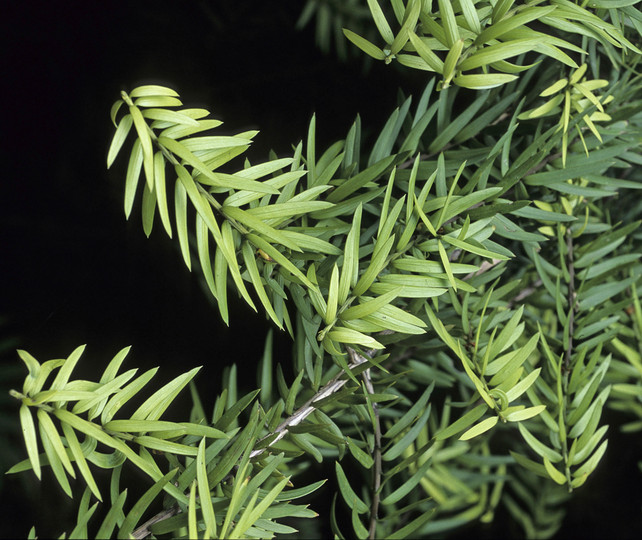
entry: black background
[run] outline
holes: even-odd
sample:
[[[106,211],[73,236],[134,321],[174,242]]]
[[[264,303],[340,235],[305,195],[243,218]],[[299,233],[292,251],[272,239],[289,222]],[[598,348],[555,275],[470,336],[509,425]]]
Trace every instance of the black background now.
[[[244,386],[254,388],[256,363],[261,354],[268,324],[243,305],[232,306],[230,329],[226,328],[202,287],[197,272],[189,274],[176,247],[157,222],[150,239],[145,238],[136,207],[129,221],[124,220],[122,197],[127,154],[121,155],[110,172],[104,166],[112,129],[108,111],[121,92],[149,82],[175,87],[187,106],[203,106],[224,122],[223,133],[261,129],[248,156],[256,162],[266,159],[271,148],[283,156],[291,155],[291,145],[305,138],[311,114],[316,111],[319,150],[345,135],[358,112],[366,129],[379,130],[397,103],[397,87],[417,95],[426,80],[379,63],[364,71],[361,61],[340,62],[317,51],[311,26],[300,32],[293,29],[303,2],[211,1],[179,2],[159,1],[103,2],[15,2],[10,9],[3,7],[1,168],[1,333],[4,366],[18,365],[14,348],[24,348],[41,361],[66,355],[83,342],[88,346],[77,374],[94,378],[120,348],[133,345],[126,368],[162,366],[156,382],[165,382],[196,365],[204,365],[197,381],[207,408],[220,388],[221,367],[236,362]],[[636,537],[642,532],[640,476],[635,463],[642,455],[639,437],[621,437],[612,427],[610,445],[601,467],[574,500],[560,538]],[[47,473],[42,485],[27,474],[2,478],[1,537],[25,536],[33,522],[42,534],[60,534],[73,507]],[[1,426],[5,435],[2,471],[25,455],[17,427],[18,404],[2,397]],[[512,537],[517,531],[500,518],[492,527],[464,533],[487,537]],[[15,375],[4,370],[1,394],[21,383],[20,367]],[[277,340],[277,354],[288,365],[289,343],[282,335]]]

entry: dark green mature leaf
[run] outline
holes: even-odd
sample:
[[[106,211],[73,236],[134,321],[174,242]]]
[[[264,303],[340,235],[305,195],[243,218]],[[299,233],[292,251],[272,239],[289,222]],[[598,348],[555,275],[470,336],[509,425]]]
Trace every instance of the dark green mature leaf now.
[[[414,533],[422,527],[432,519],[435,511],[435,508],[423,513],[409,523],[405,525],[400,529],[390,534],[388,538],[392,540],[399,540],[412,537]]]
[[[373,466],[374,461],[371,455],[363,450],[354,442],[347,436],[346,440],[348,444],[349,451],[353,456],[364,468],[369,469]]]
[[[432,465],[432,460],[429,459],[419,467],[417,469],[408,480],[387,496],[381,500],[381,505],[393,505],[410,493],[421,481],[425,477],[428,470]]]
[[[256,440],[258,430],[261,426],[257,424],[259,414],[253,413],[251,419],[236,440],[216,465],[208,473],[208,484],[214,486],[221,482],[234,466],[243,453],[247,450],[250,445],[253,445]]]
[[[393,444],[383,453],[382,458],[385,461],[393,460],[400,456],[417,438],[424,427],[429,417],[431,410],[431,406],[429,404],[409,431],[402,436],[397,442],[393,441]]]
[[[398,137],[405,118],[409,110],[411,99],[407,98],[400,108],[397,108],[389,118],[376,141],[371,152],[368,162],[369,167],[386,157],[390,156],[393,147]]]
[[[335,468],[340,491],[345,501],[351,509],[355,509],[360,514],[366,513],[368,509],[367,505],[362,500],[354,491],[340,464],[336,461]]]
[[[256,507],[252,508],[251,512],[246,511],[240,519],[236,527],[231,533],[232,537],[245,533],[249,527],[253,524],[262,516],[272,503],[282,491],[285,486],[289,481],[289,478],[284,478],[270,490]]]
[[[326,199],[334,204],[344,200],[350,195],[367,184],[374,181],[381,176],[390,170],[391,167],[398,158],[397,156],[394,155],[384,158],[353,177],[347,180],[334,190]]]
[[[110,539],[113,531],[117,524],[119,513],[122,512],[127,495],[127,488],[121,492],[116,500],[108,512],[104,520],[96,534],[95,538],[100,539]]]
[[[429,152],[436,152],[441,150],[467,126],[475,116],[482,106],[488,100],[489,94],[484,92],[452,122],[433,140],[429,147]],[[465,77],[477,77],[471,75]],[[455,81],[460,77],[455,77]]]
[[[118,538],[128,538],[142,517],[144,513],[160,493],[166,484],[172,480],[176,473],[176,468],[166,474],[151,487],[144,494],[134,505],[125,518],[119,529]]]

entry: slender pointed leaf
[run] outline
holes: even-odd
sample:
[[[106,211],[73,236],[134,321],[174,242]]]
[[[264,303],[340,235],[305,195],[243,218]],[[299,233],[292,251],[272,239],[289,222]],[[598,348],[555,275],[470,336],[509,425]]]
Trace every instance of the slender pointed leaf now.
[[[40,479],[41,477],[41,471],[35,426],[29,407],[23,403],[20,408],[20,422],[29,460],[36,476]]]

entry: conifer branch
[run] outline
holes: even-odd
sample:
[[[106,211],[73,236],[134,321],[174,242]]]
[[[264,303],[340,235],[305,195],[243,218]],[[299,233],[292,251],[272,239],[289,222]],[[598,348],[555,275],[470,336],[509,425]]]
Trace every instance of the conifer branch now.
[[[317,409],[314,404],[334,394],[338,391],[348,382],[348,378],[342,379],[345,371],[342,371],[332,379],[283,422],[271,433],[261,438],[257,443],[261,442],[274,437],[270,444],[264,447],[254,450],[250,453],[250,459],[256,458],[267,450],[271,446],[285,437],[291,427],[298,425],[313,412]],[[367,361],[365,357],[355,354],[350,348],[352,360],[348,367],[351,369]]]
[[[291,427],[298,425],[316,410],[315,403],[336,393],[348,382],[348,378],[342,379],[345,373],[342,371],[332,379],[291,415],[287,418],[272,432],[258,440],[257,444],[273,437],[269,445],[253,450],[250,454],[250,459],[256,458],[268,450],[271,446],[285,437]],[[375,434],[375,464],[379,463],[375,468],[375,487],[376,506],[373,499],[373,515],[376,515],[379,497],[376,492],[379,488],[381,480],[381,434],[378,411],[373,403],[377,428]],[[150,527],[156,523],[170,518],[179,513],[180,509],[178,505],[174,505],[152,517],[131,534],[135,539],[143,539],[151,534]],[[351,359],[349,366],[350,370],[362,364],[368,360],[365,356],[359,355],[353,349],[348,348]],[[368,369],[364,374],[364,379],[368,393],[374,393]],[[374,354],[375,350],[369,350],[367,356]]]

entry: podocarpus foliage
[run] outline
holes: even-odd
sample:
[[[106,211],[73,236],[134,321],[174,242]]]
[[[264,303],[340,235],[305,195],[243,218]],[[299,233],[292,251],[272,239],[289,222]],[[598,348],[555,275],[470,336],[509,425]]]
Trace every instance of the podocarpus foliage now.
[[[225,368],[225,387],[211,412],[203,410],[193,379],[196,368],[152,391],[154,372],[120,371],[128,349],[120,350],[97,381],[75,380],[71,374],[84,349],[80,346],[68,358],[40,363],[25,351],[18,351],[29,372],[17,397],[28,457],[10,472],[50,468],[67,495],[78,499],[78,523],[69,536],[264,538],[292,532],[302,517],[331,526],[336,537],[382,538],[429,537],[475,521],[490,522],[501,504],[530,538],[551,537],[564,520],[563,502],[585,488],[607,449],[609,428],[601,419],[606,406],[628,415],[625,431],[642,430],[642,310],[639,303],[641,185],[642,84],[639,72],[642,15],[631,0],[546,1],[474,0],[333,2],[318,0],[305,4],[301,25],[316,17],[318,40],[327,46],[334,33],[374,59],[424,71],[427,85],[422,95],[402,99],[376,138],[363,141],[359,117],[344,138],[325,149],[315,143],[315,117],[292,155],[254,164],[242,158],[256,132],[217,136],[218,122],[204,109],[184,108],[174,89],[146,85],[123,93],[110,112],[116,129],[108,156],[108,166],[121,154],[129,154],[124,193],[125,216],[140,203],[145,234],[151,234],[154,223],[177,241],[187,267],[201,272],[226,324],[230,299],[264,312],[278,330],[292,337],[292,381],[274,361],[269,334],[255,391],[238,396],[236,368]],[[330,515],[318,515],[305,502],[314,490],[328,490],[322,477],[308,486],[298,481],[315,460],[335,463],[337,490]],[[162,414],[189,384],[194,407],[186,422],[165,422]],[[147,479],[148,490],[137,500],[130,499],[120,471],[135,468]],[[109,494],[94,481],[95,468],[112,470]],[[83,493],[73,493],[67,476],[80,476],[86,486]],[[339,504],[351,513],[351,527],[334,516]],[[140,406],[124,417],[120,409],[132,401]]]

